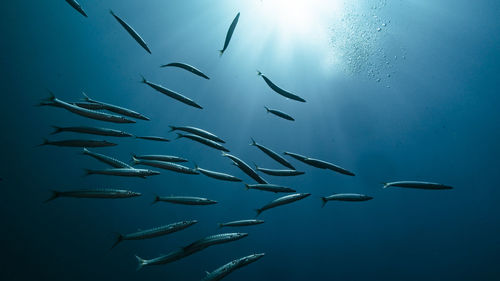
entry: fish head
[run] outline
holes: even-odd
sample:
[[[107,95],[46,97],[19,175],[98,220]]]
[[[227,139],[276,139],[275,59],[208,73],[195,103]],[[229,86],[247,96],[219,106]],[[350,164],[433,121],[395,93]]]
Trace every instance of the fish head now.
[[[128,119],[124,117],[120,116],[119,119],[120,119],[122,123],[136,123],[135,121]]]
[[[190,226],[195,224],[199,221],[195,220],[192,220],[188,221],[184,221],[183,220],[182,225],[188,227],[186,226]]]
[[[237,240],[245,237],[248,236],[248,233],[232,233],[228,236],[232,239]]]
[[[147,170],[147,174],[150,175],[159,175],[160,173],[160,172],[152,170]]]
[[[141,193],[132,191],[128,191],[128,193],[127,191],[128,195],[135,197],[141,196]]]

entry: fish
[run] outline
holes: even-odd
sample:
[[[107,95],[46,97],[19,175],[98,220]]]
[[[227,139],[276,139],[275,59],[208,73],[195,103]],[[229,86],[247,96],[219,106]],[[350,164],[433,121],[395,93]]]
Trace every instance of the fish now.
[[[295,121],[295,119],[289,115],[281,111],[275,109],[271,109],[265,106],[263,107],[266,109],[267,113],[270,113],[287,120],[291,121]]]
[[[151,52],[145,41],[142,38],[132,27],[119,17],[111,10],[110,11],[111,14],[120,24],[135,40],[140,45],[150,54],[151,54]]]
[[[197,220],[190,220],[188,221],[182,221],[169,224],[145,230],[141,230],[136,232],[123,235],[119,233],[114,244],[113,244],[111,248],[115,247],[120,243],[125,240],[139,240],[153,238],[173,233],[182,230],[191,226],[197,223]]]
[[[194,242],[189,245],[173,251],[166,255],[163,255],[159,257],[147,260],[140,257],[136,255],[136,257],[138,264],[137,270],[141,270],[143,266],[160,265],[170,263],[188,256],[200,251],[210,246],[234,241],[241,239],[249,235],[246,233],[222,233],[224,234],[211,235],[199,240]]]
[[[99,174],[100,175],[124,176],[131,177],[140,177],[145,179],[148,176],[157,175],[161,174],[159,172],[151,170],[144,169],[126,168],[115,168],[111,169],[97,170],[85,169],[87,175]]]
[[[74,102],[70,104],[72,104],[82,108],[93,110],[103,110],[105,109],[104,105],[96,103],[86,102]]]
[[[169,142],[170,142],[170,140],[163,137],[153,136],[136,136],[136,138],[140,139],[156,141]]]
[[[273,184],[252,184],[254,185],[245,184],[247,190],[250,189],[254,189],[263,191],[267,191],[276,193],[280,192],[285,193],[291,193],[296,192],[296,190],[286,187]]]
[[[133,154],[133,157],[137,159],[144,160],[154,160],[168,162],[188,162],[188,160],[180,157],[167,155],[137,155]]]
[[[312,158],[307,158],[303,160],[303,162],[315,167],[323,169],[328,169],[342,174],[351,176],[355,176],[355,174],[341,167],[331,163],[325,161]]]
[[[66,0],[66,2],[70,5],[77,11],[85,17],[87,18],[88,16],[79,3],[75,0]]]
[[[38,105],[43,106],[54,106],[58,107],[63,108],[73,113],[89,118],[102,121],[118,123],[135,123],[135,121],[126,118],[122,116],[110,114],[105,113],[80,107],[76,105],[65,102],[56,98],[52,92],[49,91],[50,97],[43,101]]]
[[[295,167],[288,162],[288,161],[278,154],[270,149],[258,143],[257,144],[253,138],[251,138],[252,143],[250,145],[258,147],[260,150],[279,163],[291,169],[295,170]]]
[[[177,130],[183,131],[194,134],[213,141],[221,143],[225,143],[226,142],[214,134],[205,130],[198,128],[190,126],[172,126],[171,124],[169,133],[170,132]]]
[[[267,184],[268,182],[261,177],[247,164],[236,156],[226,153],[223,152],[222,155],[223,157],[227,157],[231,159],[232,160],[234,165],[241,169],[242,171],[253,179],[257,182],[263,184]]]
[[[136,197],[141,195],[141,193],[136,192],[128,190],[118,189],[79,189],[81,190],[64,191],[60,191],[52,190],[52,196],[48,199],[44,201],[45,203],[61,197],[84,198],[89,198],[110,199],[127,198]]]
[[[373,199],[373,197],[362,194],[348,193],[340,193],[338,194],[334,194],[329,196],[323,197],[321,197],[322,203],[322,208],[329,201],[335,200],[338,201],[349,201],[354,202],[367,201]]]
[[[192,140],[203,144],[208,146],[222,151],[229,152],[229,150],[222,145],[216,142],[194,134],[187,134],[177,133],[177,135],[178,135],[176,139],[183,138],[187,138]]]
[[[219,228],[226,227],[233,227],[248,226],[260,224],[264,223],[264,220],[252,219],[249,219],[245,220],[240,220],[223,223],[219,223]]]
[[[122,131],[113,129],[96,127],[81,126],[71,127],[65,127],[51,126],[55,129],[54,130],[51,134],[52,135],[57,134],[63,132],[68,132],[88,134],[107,136],[118,137],[132,137],[133,135],[129,133]]]
[[[169,67],[171,66],[181,68],[186,70],[194,74],[209,80],[210,78],[202,72],[193,66],[191,66],[191,65],[179,62],[175,62],[167,64],[160,66],[163,67]]]
[[[256,169],[257,170],[269,175],[276,176],[295,176],[304,174],[305,172],[294,170],[272,169],[262,168],[254,164]]]
[[[396,181],[398,182],[393,182],[385,183],[383,188],[392,187],[414,188],[419,189],[440,190],[449,189],[453,189],[453,187],[451,186],[438,183],[429,182],[417,181]]]
[[[199,197],[181,196],[173,196],[165,197],[155,196],[155,199],[152,204],[154,204],[161,201],[163,202],[167,202],[176,204],[189,205],[208,205],[217,204],[217,201],[208,199],[206,198]]]
[[[222,50],[219,50],[220,54],[220,56],[222,56],[228,46],[234,31],[237,24],[240,16],[240,12],[238,12],[238,13],[234,19],[233,20],[227,32],[223,48]]]
[[[115,113],[134,118],[143,120],[147,121],[151,120],[149,118],[139,113],[129,109],[111,104],[95,100],[90,98],[86,93],[82,92],[84,99],[87,103],[97,104],[101,106],[102,107],[99,109],[104,109]]]
[[[215,281],[220,280],[236,270],[252,263],[258,260],[263,257],[266,253],[260,253],[258,254],[254,254],[243,257],[232,261],[218,268],[211,272],[206,272],[207,276],[201,280],[203,281]]]
[[[261,214],[263,211],[276,207],[294,202],[305,198],[311,195],[309,194],[311,193],[296,193],[288,195],[276,199],[265,205],[259,209],[256,209],[257,215],[257,216]]]
[[[212,171],[208,170],[198,167],[199,166],[195,164],[195,170],[196,170],[209,177],[221,180],[228,181],[237,182],[241,182],[242,180],[234,176],[228,174]]]
[[[196,170],[185,166],[170,162],[167,162],[155,160],[144,160],[138,159],[133,156],[132,158],[134,166],[135,165],[145,165],[177,172],[187,174],[199,174]]]
[[[258,76],[261,76],[269,87],[274,91],[279,94],[287,98],[298,101],[303,102],[307,102],[304,99],[281,88],[275,84],[261,72],[260,71],[256,71],[258,72]]]
[[[132,168],[131,166],[123,162],[111,157],[101,154],[89,151],[88,149],[84,147],[83,150],[83,154],[86,155],[90,156],[98,160],[115,168]]]
[[[44,139],[43,143],[38,146],[51,145],[65,147],[104,147],[115,146],[118,144],[113,143],[103,140],[88,140],[74,139],[68,140],[54,141],[50,141],[46,139]]]
[[[146,84],[155,90],[166,95],[183,103],[191,106],[196,108],[203,109],[203,108],[191,99],[183,95],[171,90],[164,87],[158,84],[156,84],[146,80],[143,76],[142,78],[142,83]]]
[[[304,162],[304,160],[308,158],[309,157],[298,154],[290,152],[284,152],[284,154],[292,157],[296,159],[297,160]]]

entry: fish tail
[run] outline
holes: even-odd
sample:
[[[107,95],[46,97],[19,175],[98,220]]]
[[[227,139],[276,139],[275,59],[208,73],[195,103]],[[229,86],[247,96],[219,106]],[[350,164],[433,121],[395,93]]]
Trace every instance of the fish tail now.
[[[45,138],[43,138],[43,143],[40,144],[35,147],[45,146],[43,145],[48,145],[49,144],[49,140]]]
[[[196,162],[193,162],[194,166],[194,170],[196,171],[200,168],[199,167]]]
[[[322,207],[324,207],[327,202],[327,201],[326,197],[321,197],[322,203]]]
[[[62,128],[57,126],[50,126],[55,130],[50,134],[52,135],[62,132]]]
[[[223,223],[218,223],[218,227],[221,228],[224,226]]]
[[[84,146],[82,153],[84,155],[86,155],[90,153],[90,151],[85,147]]]
[[[172,125],[167,126],[171,129],[167,132],[171,132],[176,130],[178,128]]]
[[[94,174],[94,171],[90,169],[84,169],[85,173],[83,176],[86,177],[84,176],[88,176]]]
[[[251,189],[250,188],[249,184],[245,183],[245,189],[247,190]]]
[[[154,200],[151,204],[152,205],[160,201],[160,197],[157,195],[155,195],[155,199]]]
[[[177,135],[178,136],[174,139],[178,139],[184,137],[184,135],[180,133],[176,133]]]
[[[60,192],[53,190],[51,190],[52,194],[52,196],[46,200],[42,202],[45,203],[49,202],[59,197],[60,196]]]
[[[219,50],[219,57],[221,57],[223,55],[224,51],[225,50]]]
[[[132,161],[134,165],[140,164],[140,160],[135,157],[135,155],[132,155]]]
[[[123,241],[123,235],[119,233],[117,233],[116,241],[115,242],[111,247],[110,249],[112,249],[116,246],[121,242]]]
[[[256,145],[256,142],[255,141],[251,136],[251,141],[253,142],[249,145],[254,145],[252,146]]]
[[[52,91],[51,91],[47,89],[48,93],[49,93],[49,97],[46,98],[41,100],[38,105],[39,106],[53,105],[54,101],[56,98]]]
[[[110,9],[111,10],[109,10],[111,15],[115,16],[114,12]]]
[[[143,266],[147,265],[147,260],[140,258],[139,256],[135,255],[136,258],[138,262],[138,265],[136,269],[138,272]]]
[[[262,210],[260,209],[255,209],[256,213],[257,213],[256,216],[257,218],[262,212]]]
[[[266,109],[267,113],[271,112],[270,111],[270,109],[266,106],[263,107]]]
[[[260,70],[255,70],[257,71],[257,75],[260,76],[262,76],[262,72],[258,71]]]
[[[141,79],[141,83],[142,83],[146,84],[147,82],[146,78],[141,74],[140,74],[142,81]]]
[[[384,189],[388,187],[389,187],[388,183],[384,182],[380,183],[382,184]]]

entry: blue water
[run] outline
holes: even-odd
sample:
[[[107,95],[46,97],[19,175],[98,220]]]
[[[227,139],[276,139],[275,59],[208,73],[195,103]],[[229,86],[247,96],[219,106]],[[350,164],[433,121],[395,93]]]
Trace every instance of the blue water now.
[[[209,272],[232,260],[253,253],[266,252],[266,257],[226,277],[230,280],[500,280],[499,176],[500,134],[499,88],[500,32],[498,17],[500,6],[497,1],[361,1],[340,14],[347,20],[335,19],[329,45],[292,34],[288,43],[280,37],[279,29],[263,28],[267,19],[257,18],[260,1],[80,1],[90,18],[85,18],[62,1],[13,1],[2,3],[0,56],[2,65],[1,108],[2,155],[0,208],[2,216],[0,280],[200,280]],[[248,237],[238,241],[212,247],[171,264],[136,270],[135,254],[149,259],[218,232],[217,223],[255,217],[255,210],[278,196],[244,189],[243,184],[218,181],[202,175],[184,175],[166,171],[149,179],[96,176],[83,177],[83,168],[106,168],[103,164],[80,154],[80,148],[36,147],[51,131],[51,125],[63,126],[82,125],[110,127],[141,135],[156,135],[174,139],[176,134],[168,133],[168,125],[193,125],[210,131],[225,139],[231,152],[247,162],[272,169],[281,166],[250,144],[250,137],[278,152],[290,151],[336,163],[356,173],[354,178],[314,168],[290,159],[303,176],[280,178],[262,175],[267,180],[313,194],[307,199],[262,213],[265,224],[232,230],[250,233]],[[117,147],[92,149],[128,162],[131,154],[170,154],[187,158],[204,168],[229,173],[254,183],[218,151],[182,138],[168,143],[130,139],[106,138],[119,143]],[[131,108],[152,118],[129,125],[110,124],[80,117],[58,108],[33,106],[48,95],[48,88],[64,101],[80,100],[82,90],[95,99]],[[98,187],[125,188],[144,193],[142,197],[121,200],[59,199],[43,205],[51,191]],[[196,219],[200,223],[178,233],[142,241],[125,241],[110,252],[116,232],[126,233],[187,219]],[[155,194],[201,196],[219,201],[218,205],[196,207],[165,204],[150,206]],[[426,180],[452,185],[455,189],[442,191],[383,189],[381,183],[396,180]],[[201,111],[171,99],[140,83],[140,76],[189,96],[205,108]],[[363,193],[375,198],[363,203],[330,202],[322,209],[320,197],[339,192]],[[254,70],[259,69],[277,84],[307,99],[307,104],[288,100],[271,91]],[[152,56],[142,49],[109,14],[110,8],[135,28],[150,45]],[[193,64],[212,78],[207,81],[180,69],[163,69],[158,66],[175,61]],[[242,14],[226,53],[219,57],[227,29],[237,12]],[[296,118],[293,123],[265,113],[264,105],[283,110]],[[91,138],[100,140],[104,137],[62,133],[49,139]],[[352,31],[351,37],[339,31]]]

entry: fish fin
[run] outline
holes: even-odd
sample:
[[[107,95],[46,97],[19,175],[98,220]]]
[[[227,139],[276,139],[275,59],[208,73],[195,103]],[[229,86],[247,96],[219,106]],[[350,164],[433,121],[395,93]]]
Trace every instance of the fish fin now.
[[[253,142],[249,145],[254,146],[256,145],[256,144],[255,140],[251,137],[251,140]]]
[[[119,233],[116,233],[117,235],[115,243],[111,246],[110,250],[114,248],[116,246],[121,242],[123,241],[123,235]]]
[[[224,51],[225,50],[219,50],[219,57],[221,57],[223,55]]]
[[[94,101],[90,99],[88,95],[84,92],[82,90],[82,93],[83,97],[84,95],[83,100],[88,102],[92,102]]]
[[[255,70],[257,71],[257,75],[260,76],[264,75],[262,73],[262,72],[259,71],[259,70]]]
[[[327,201],[326,197],[321,197],[322,203],[322,209],[324,207],[328,200]]]
[[[46,200],[42,202],[45,203],[49,202],[59,197],[60,196],[60,192],[53,190],[51,190],[52,194],[52,196]]]
[[[109,10],[111,15],[116,16],[112,10],[111,9]]]
[[[138,262],[138,267],[137,265],[136,271],[139,271],[143,266],[147,265],[147,260],[143,259],[136,255],[135,256]]]
[[[270,111],[270,109],[266,106],[263,107],[266,109],[267,113],[271,112]]]
[[[160,197],[157,195],[155,195],[155,199],[154,200],[151,204],[152,205],[160,201]]]
[[[55,130],[50,134],[52,135],[62,132],[62,128],[57,126],[50,126]]]
[[[256,217],[258,217],[262,212],[262,210],[260,209],[255,209],[256,213],[257,211]]]
[[[86,155],[90,153],[90,151],[85,147],[84,146],[82,154]]]
[[[194,163],[194,169],[196,172],[199,168],[199,167],[196,162],[192,162]]]
[[[49,144],[49,140],[45,138],[43,138],[43,143],[40,144],[35,146],[36,147],[45,146],[43,145],[48,145]]]
[[[256,171],[257,170],[259,169],[258,165],[254,162],[252,162],[255,167]]]
[[[38,106],[53,105],[54,101],[56,98],[52,91],[51,91],[47,89],[48,93],[49,93],[49,97],[41,100],[41,101],[38,105]]]
[[[380,183],[382,184],[384,189],[388,187],[389,187],[388,183],[384,182]]]

